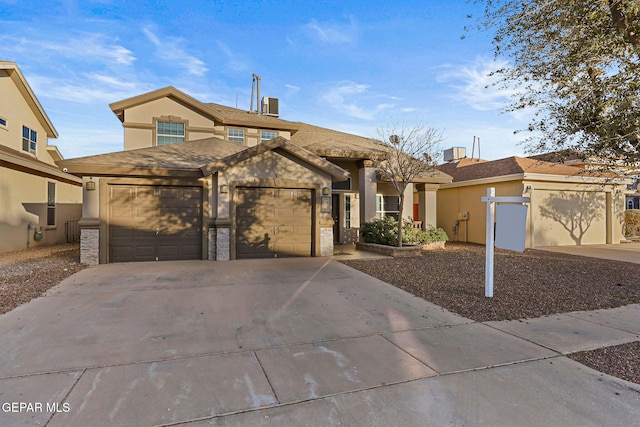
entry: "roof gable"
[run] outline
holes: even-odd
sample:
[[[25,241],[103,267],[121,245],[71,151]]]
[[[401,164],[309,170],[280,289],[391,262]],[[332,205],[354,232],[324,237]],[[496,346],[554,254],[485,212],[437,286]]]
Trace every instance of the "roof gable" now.
[[[58,134],[51,121],[22,73],[15,62],[5,61],[0,61],[0,70],[4,70],[9,76],[16,86],[23,97],[25,101],[32,111],[34,115],[45,130],[48,138],[57,138]]]
[[[225,169],[244,161],[262,154],[268,151],[283,151],[327,173],[338,180],[344,181],[348,178],[349,173],[343,169],[324,159],[323,159],[308,151],[295,145],[284,138],[279,137],[257,145],[219,160],[212,162],[201,168],[203,175],[207,176],[212,174],[219,170]]]
[[[154,101],[165,97],[170,98],[221,124],[228,125],[253,127],[282,130],[288,130],[294,133],[297,129],[295,123],[287,121],[274,117],[250,112],[213,103],[204,103],[196,99],[172,86],[168,86],[160,89],[110,104],[111,109],[121,122],[125,122],[124,111],[127,109]]]

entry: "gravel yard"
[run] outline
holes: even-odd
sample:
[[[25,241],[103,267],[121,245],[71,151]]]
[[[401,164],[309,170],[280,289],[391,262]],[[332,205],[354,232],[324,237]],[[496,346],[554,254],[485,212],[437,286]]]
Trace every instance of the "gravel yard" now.
[[[77,244],[66,244],[51,246],[41,246],[33,249],[0,254],[0,314],[7,312],[41,295],[50,288],[56,285],[67,277],[85,268],[79,261],[79,248]]]
[[[531,250],[520,253],[496,250],[495,254],[494,287],[494,298],[484,297],[484,273],[485,255],[484,246],[449,242],[445,250],[423,252],[421,257],[398,258],[367,261],[363,260],[342,261],[343,263],[456,313],[479,322],[531,318],[574,311],[613,308],[640,302],[640,265],[636,264]],[[640,384],[640,345],[637,343],[575,354],[570,357],[596,369]]]

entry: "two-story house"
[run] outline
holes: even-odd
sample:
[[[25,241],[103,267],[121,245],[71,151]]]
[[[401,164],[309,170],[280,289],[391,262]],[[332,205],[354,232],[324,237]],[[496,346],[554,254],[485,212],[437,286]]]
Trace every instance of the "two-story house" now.
[[[0,61],[0,237],[0,252],[26,249],[37,245],[61,243],[66,242],[70,221],[80,220],[82,201],[81,180],[59,169],[55,162],[63,158],[55,146],[48,144],[48,138],[57,138],[57,132],[18,66],[14,62]]]
[[[248,111],[200,101],[173,87],[167,87],[111,104],[124,129],[124,151],[63,161],[58,163],[85,181],[82,229],[82,258],[85,263],[182,259],[227,259],[296,256],[325,256],[333,254],[333,244],[355,242],[361,222],[385,215],[419,218],[424,226],[436,224],[436,193],[439,182],[450,182],[450,176],[440,172],[418,180],[407,190],[406,212],[398,212],[398,197],[390,184],[379,181],[373,162],[382,147],[375,140],[302,123],[280,119],[274,108],[278,100],[268,98],[262,111]]]

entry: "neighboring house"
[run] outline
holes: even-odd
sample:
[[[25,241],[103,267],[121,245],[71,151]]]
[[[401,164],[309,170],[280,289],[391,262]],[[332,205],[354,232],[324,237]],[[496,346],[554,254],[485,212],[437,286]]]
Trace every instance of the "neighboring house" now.
[[[390,184],[379,182],[372,160],[380,154],[381,146],[374,140],[314,126],[280,119],[272,108],[262,114],[199,101],[171,86],[109,105],[123,124],[125,151],[62,161],[58,163],[85,182],[81,250],[82,262],[91,264],[112,262],[183,259],[230,259],[299,256],[332,256],[334,245],[357,241],[360,223],[386,215],[410,217],[417,213],[425,226],[436,224],[436,192],[439,184],[452,178],[438,171],[417,181],[408,188],[406,212],[398,213],[398,198]]]
[[[27,249],[36,245],[62,243],[67,241],[68,227],[81,217],[82,198],[81,179],[62,171],[56,166],[56,161],[62,160],[62,156],[55,146],[48,145],[48,138],[57,138],[57,132],[17,65],[13,62],[0,61],[0,252]]]
[[[497,196],[530,197],[527,220],[526,247],[619,243],[624,238],[622,227],[624,219],[624,192],[629,180],[610,173],[590,171],[572,166],[519,157],[510,157],[504,159],[489,161],[465,158],[442,165],[438,168],[453,177],[453,183],[442,184],[437,194],[438,225],[446,230],[452,240],[480,243],[486,242],[486,204],[480,199],[487,194],[487,188],[495,187]]]
[[[575,150],[568,149],[560,151],[531,156],[532,159],[564,164],[573,166],[593,171],[610,170],[620,175],[624,175],[632,180],[628,185],[625,194],[625,209],[640,209],[640,193],[637,186],[640,182],[640,164],[630,164],[619,161],[614,163],[604,161],[600,158],[586,156]]]

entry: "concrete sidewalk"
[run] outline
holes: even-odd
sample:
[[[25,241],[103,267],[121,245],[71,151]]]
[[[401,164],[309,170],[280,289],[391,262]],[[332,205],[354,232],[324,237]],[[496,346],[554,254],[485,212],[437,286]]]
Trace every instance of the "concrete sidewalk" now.
[[[340,425],[345,426],[540,425],[587,426],[634,425],[640,417],[640,386],[596,372],[562,356],[574,351],[640,340],[640,305],[593,312],[580,312],[523,321],[475,323],[328,258],[220,262],[198,261],[102,265],[75,274],[46,295],[0,317],[0,425],[99,426],[195,425],[258,426]]]
[[[590,257],[636,263],[640,263],[640,242],[631,242],[633,243],[610,244],[574,246],[562,246],[536,247],[535,249],[543,250],[551,252],[562,253]]]

